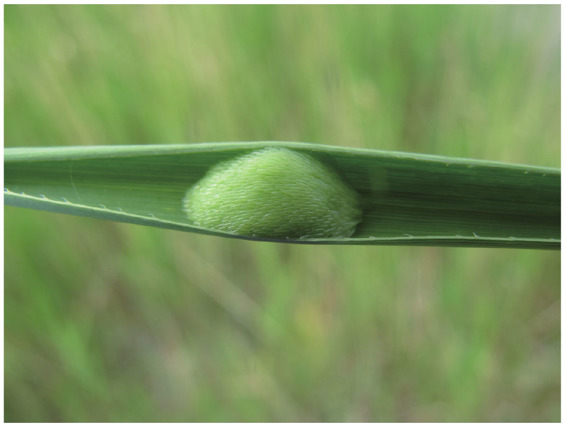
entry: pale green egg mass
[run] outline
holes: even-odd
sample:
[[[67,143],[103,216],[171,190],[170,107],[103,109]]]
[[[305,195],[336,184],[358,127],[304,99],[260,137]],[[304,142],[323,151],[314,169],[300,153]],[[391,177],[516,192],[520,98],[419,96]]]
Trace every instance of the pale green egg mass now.
[[[309,155],[283,148],[265,148],[216,165],[197,183],[189,189],[183,201],[183,208],[192,223],[203,228],[247,236],[279,239],[292,238],[338,238],[351,236],[361,219],[358,194],[346,184],[338,174]]]

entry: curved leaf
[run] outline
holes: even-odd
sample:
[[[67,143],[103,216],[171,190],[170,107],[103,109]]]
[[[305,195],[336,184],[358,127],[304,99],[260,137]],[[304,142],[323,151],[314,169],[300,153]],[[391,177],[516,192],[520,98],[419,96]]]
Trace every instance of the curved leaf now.
[[[182,209],[182,200],[187,190],[207,173],[208,169],[219,162],[269,146],[283,147],[307,153],[336,170],[359,194],[362,200],[363,218],[352,237],[336,239],[296,239],[274,240],[293,243],[411,245],[500,247],[560,249],[560,171],[556,169],[418,154],[347,148],[288,142],[239,142],[180,145],[67,147],[53,148],[5,148],[5,204],[192,232],[256,240],[270,240],[224,233],[195,226],[189,222]]]

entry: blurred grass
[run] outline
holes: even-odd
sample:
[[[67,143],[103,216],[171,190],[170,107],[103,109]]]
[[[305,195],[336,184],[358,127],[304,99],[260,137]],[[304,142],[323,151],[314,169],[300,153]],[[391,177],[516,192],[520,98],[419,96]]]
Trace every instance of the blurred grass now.
[[[560,254],[545,251],[420,248],[292,246],[222,239],[5,207],[5,421],[558,421],[560,417]],[[560,165],[560,6],[10,6],[5,6],[5,146],[169,143],[251,140],[292,140],[469,157],[555,167]]]

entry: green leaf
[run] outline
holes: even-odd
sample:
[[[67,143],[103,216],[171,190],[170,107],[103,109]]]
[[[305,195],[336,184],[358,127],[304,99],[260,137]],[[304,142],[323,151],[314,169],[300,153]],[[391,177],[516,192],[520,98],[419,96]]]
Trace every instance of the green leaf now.
[[[347,148],[288,142],[241,142],[180,145],[67,147],[53,148],[5,148],[5,203],[10,205],[215,235],[248,239],[299,243],[462,246],[560,249],[560,169],[418,154]],[[246,236],[204,228],[191,223],[183,208],[183,200],[189,189],[206,175],[210,168],[220,163],[268,147],[282,147],[306,154],[335,172],[345,184],[359,195],[362,217],[353,235],[346,238],[278,238]],[[297,209],[306,201],[297,198]],[[230,210],[227,217],[237,214]]]

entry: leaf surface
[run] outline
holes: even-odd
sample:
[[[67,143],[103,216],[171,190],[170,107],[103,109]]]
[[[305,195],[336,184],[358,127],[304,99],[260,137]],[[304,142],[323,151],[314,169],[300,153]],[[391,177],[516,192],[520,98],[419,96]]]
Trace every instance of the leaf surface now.
[[[362,220],[352,237],[335,239],[294,239],[274,240],[294,243],[503,247],[560,249],[560,169],[408,153],[336,147],[292,142],[236,142],[179,145],[109,146],[40,148],[5,148],[5,203],[9,205],[207,234],[256,240],[271,240],[230,234],[202,228],[191,224],[182,209],[182,201],[187,190],[202,178],[211,167],[223,161],[269,146],[284,147],[306,153],[332,168],[360,195],[363,213]]]

